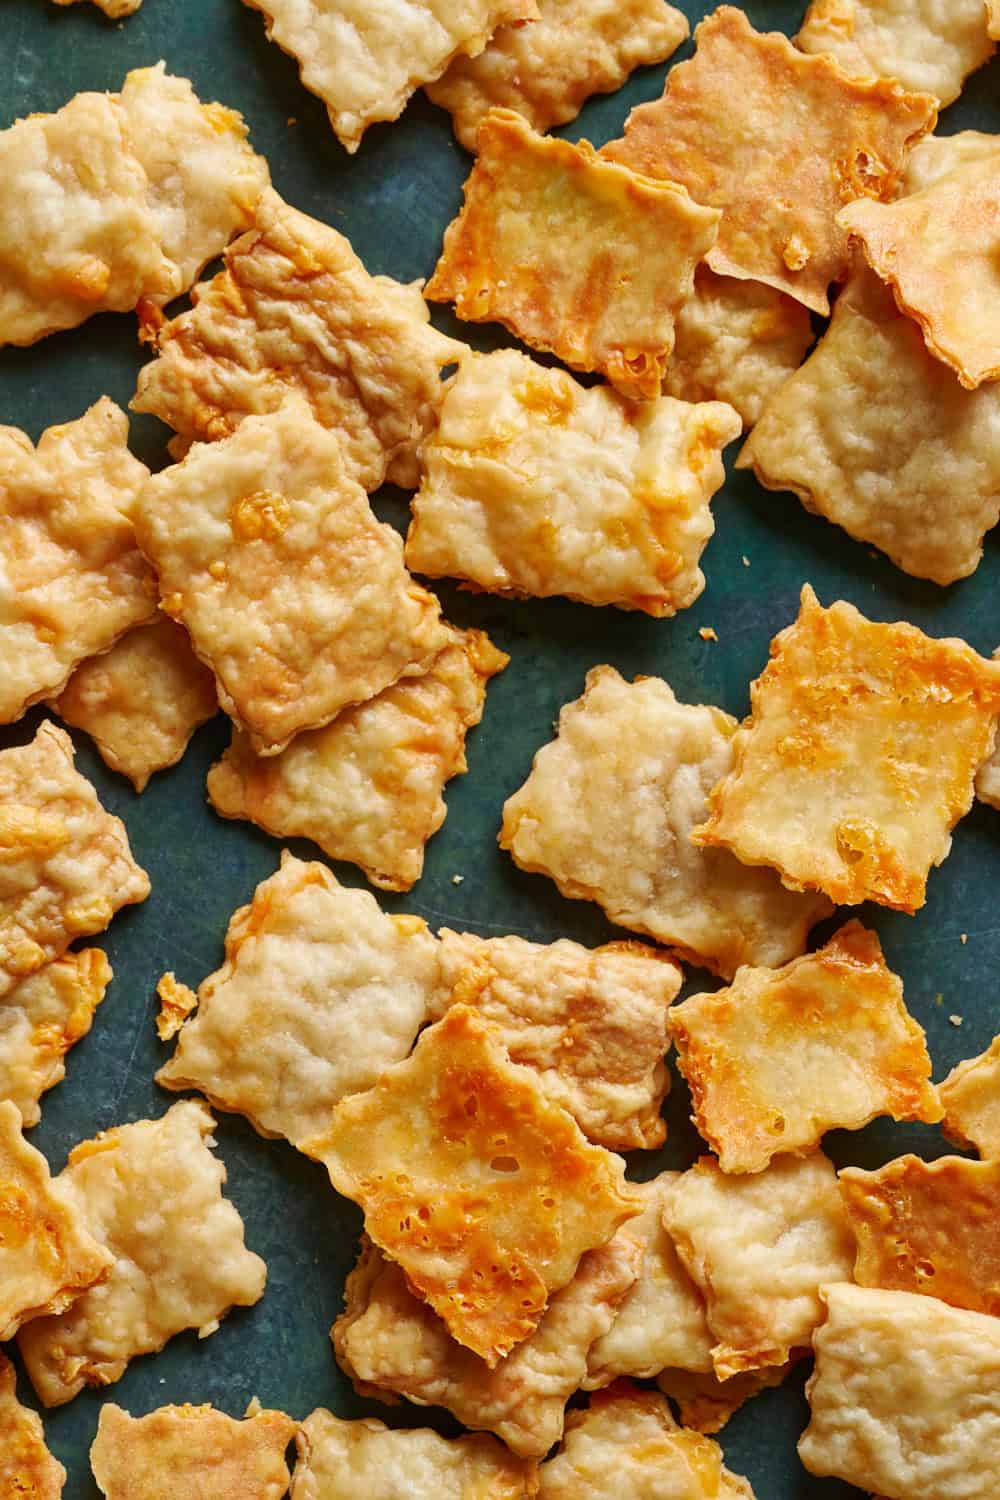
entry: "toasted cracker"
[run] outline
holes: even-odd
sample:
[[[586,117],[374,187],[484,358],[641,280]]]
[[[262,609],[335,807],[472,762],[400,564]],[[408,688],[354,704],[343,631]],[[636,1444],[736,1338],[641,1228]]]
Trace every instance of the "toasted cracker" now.
[[[21,982],[0,1001],[0,1099],[9,1099],[18,1107],[25,1128],[36,1125],[41,1117],[39,1102],[41,1094],[61,1082],[65,1075],[64,1055],[89,1032],[95,1012],[113,975],[104,952],[97,948],[69,952]]]
[[[928,871],[948,856],[953,825],[972,806],[974,774],[992,749],[1000,700],[1000,664],[984,661],[963,640],[930,638],[909,623],[872,623],[844,600],[824,609],[808,584],[803,586],[799,618],[772,641],[770,664],[751,687],[752,714],[733,740],[734,767],[711,792],[709,819],[692,834],[697,844],[725,847],[749,864],[774,864],[789,887],[823,889],[837,903],[857,904],[869,899],[911,913],[923,905]]]
[[[279,837],[310,837],[332,858],[358,863],[373,884],[391,890],[408,890],[422,875],[425,845],[445,820],[444,785],[467,768],[464,749],[467,731],[482,718],[488,680],[507,665],[509,658],[494,647],[483,631],[452,631],[445,646],[422,676],[401,680],[365,703],[342,711],[333,722],[321,729],[300,734],[280,756],[263,759],[255,756],[245,736],[235,731],[230,747],[209,772],[207,786],[210,802],[226,818],[246,818]]]
[[[16,1374],[13,1366],[0,1351],[0,1493],[18,1500],[60,1500],[67,1476],[64,1467],[55,1459],[46,1446],[43,1425],[37,1413],[19,1403],[16,1394]]]
[[[909,154],[902,181],[903,195],[911,195],[931,186],[961,166],[996,157],[1000,148],[997,135],[970,130],[948,135],[930,135],[918,143]]]
[[[65,951],[74,940],[103,930],[120,907],[145,900],[151,888],[147,874],[133,860],[124,824],[104,810],[92,785],[74,769],[72,744],[66,732],[44,721],[30,744],[0,751],[0,998]]]
[[[848,239],[836,216],[842,205],[858,197],[891,198],[897,191],[907,149],[935,125],[937,103],[928,95],[909,95],[893,80],[852,80],[830,58],[805,56],[782,33],[757,34],[742,11],[724,4],[697,27],[695,59],[671,69],[663,98],[632,110],[622,139],[602,148],[602,155],[650,176],[682,183],[696,201],[723,211],[716,242],[706,253],[708,265],[721,274],[759,281],[787,292],[815,312],[829,314],[829,284],[842,279],[848,267]]]
[[[981,1056],[965,1060],[956,1066],[940,1086],[940,1095],[946,1111],[943,1128],[946,1135],[961,1146],[974,1148],[986,1159],[1000,1159],[1000,1035]]]
[[[1000,41],[1000,0],[985,0],[989,37]]]
[[[586,389],[564,371],[544,368],[515,350],[467,356],[445,389],[438,428],[421,449],[422,479],[406,543],[407,563],[420,574],[461,577],[480,590],[540,597],[563,595],[594,605],[612,604],[663,617],[693,603],[705,586],[698,560],[714,529],[709,501],[726,480],[720,451],[741,431],[737,413],[720,403],[693,405],[666,397],[638,405],[605,386]]]
[[[431,300],[455,302],[458,317],[472,322],[500,321],[531,347],[554,353],[574,369],[601,372],[627,397],[639,399],[657,396],[674,340],[674,315],[692,291],[694,267],[715,240],[719,213],[699,205],[676,183],[650,181],[599,157],[586,141],[577,144],[536,134],[514,110],[491,110],[478,127],[476,164],[466,182],[464,210],[445,232],[443,254],[425,293]]]
[[[263,1260],[245,1248],[241,1216],[222,1193],[227,1169],[210,1149],[214,1119],[202,1103],[182,1100],[156,1121],[146,1120],[107,1131],[75,1147],[56,1183],[96,1238],[116,1258],[106,1281],[95,1291],[85,1293],[61,1316],[37,1318],[20,1330],[19,1347],[36,1392],[46,1407],[67,1403],[87,1385],[105,1387],[120,1378],[132,1358],[161,1349],[175,1335],[191,1327],[207,1338],[233,1305],[251,1306],[262,1297],[267,1273]]]
[[[551,876],[564,896],[597,901],[614,922],[652,937],[728,978],[742,962],[778,964],[802,952],[810,925],[829,912],[829,905],[786,892],[771,873],[749,869],[727,854],[708,857],[689,843],[688,834],[703,816],[709,789],[730,768],[735,721],[714,707],[679,705],[667,683],[649,677],[629,684],[607,665],[590,671],[584,696],[561,710],[558,738],[537,752],[530,777],[505,804],[500,841],[522,868]]]
[[[975,785],[977,799],[1000,810],[1000,748],[995,748],[992,754],[980,767],[977,773]],[[999,653],[995,650],[993,654],[995,660]]]
[[[238,1421],[207,1405],[169,1405],[136,1419],[112,1402],[101,1407],[96,1438],[91,1449],[91,1463],[97,1483],[106,1500],[171,1500],[184,1495],[210,1494],[214,1500],[282,1500],[291,1480],[284,1453],[296,1432],[297,1423],[280,1411],[259,1410]]]
[[[437,944],[419,917],[385,915],[369,893],[341,886],[325,865],[301,862],[285,852],[279,871],[258,886],[251,903],[235,912],[226,935],[226,963],[199,986],[197,1015],[185,1024],[174,1055],[156,1075],[161,1086],[176,1090],[199,1089],[216,1107],[245,1114],[262,1135],[284,1137],[295,1144],[324,1130],[334,1107],[344,1096],[370,1088],[386,1068],[406,1057],[427,1014],[437,977]]]
[[[735,1413],[748,1401],[767,1389],[781,1385],[796,1362],[794,1357],[784,1365],[741,1372],[722,1380],[711,1371],[706,1372],[672,1369],[662,1371],[657,1377],[657,1386],[676,1406],[683,1426],[708,1434],[713,1434],[721,1430]]]

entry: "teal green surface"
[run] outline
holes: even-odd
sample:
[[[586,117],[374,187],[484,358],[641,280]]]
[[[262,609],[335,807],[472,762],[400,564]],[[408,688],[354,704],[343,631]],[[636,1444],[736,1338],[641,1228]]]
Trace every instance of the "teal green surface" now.
[[[543,942],[563,935],[594,944],[612,934],[597,908],[563,900],[549,881],[520,873],[495,845],[501,804],[522,781],[564,702],[579,695],[587,668],[607,660],[624,672],[666,676],[682,700],[712,702],[741,715],[773,634],[793,618],[802,581],[810,580],[825,603],[842,596],[876,619],[909,619],[934,635],[960,634],[986,654],[1000,641],[997,542],[988,537],[985,559],[974,578],[945,590],[909,578],[784,495],[767,494],[746,474],[732,477],[713,505],[718,529],[704,556],[707,590],[694,607],[671,622],[562,602],[514,603],[439,589],[450,618],[485,628],[513,659],[490,689],[484,723],[469,739],[469,774],[448,788],[449,819],[429,847],[424,877],[406,897],[380,897],[386,908],[489,934],[512,932]],[[191,77],[200,95],[241,109],[284,197],[346,233],[370,270],[407,280],[431,273],[446,225],[458,208],[469,159],[453,141],[448,118],[418,95],[395,125],[373,128],[353,159],[338,147],[321,104],[300,86],[294,64],[265,40],[261,18],[234,0],[150,0],[125,24],[110,24],[87,4],[64,11],[42,0],[0,0],[0,128],[29,111],[53,110],[79,89],[117,89],[127,69],[165,59],[170,70]],[[117,917],[105,941],[116,977],[90,1036],[69,1055],[67,1081],[46,1097],[42,1122],[31,1137],[58,1171],[73,1143],[106,1127],[162,1113],[172,1101],[151,1079],[168,1052],[155,1041],[154,986],[166,968],[193,985],[220,963],[226,920],[276,864],[280,845],[246,825],[219,821],[204,802],[204,775],[229,738],[221,717],[198,732],[182,765],[154,779],[141,799],[104,767],[84,735],[75,735],[79,765],[127,825],[136,856],[153,878],[150,901]],[[332,1194],[323,1171],[280,1142],[263,1141],[239,1118],[222,1114],[217,1133],[232,1196],[246,1220],[248,1242],[269,1264],[268,1290],[258,1308],[233,1313],[209,1341],[184,1334],[159,1355],[137,1360],[108,1396],[138,1414],[166,1402],[209,1402],[238,1415],[253,1395],[300,1418],[321,1403],[344,1415],[374,1414],[396,1425],[449,1424],[437,1413],[358,1401],[334,1362],[327,1337],[355,1251],[360,1219],[355,1207]],[[1000,951],[1000,814],[977,806],[956,832],[951,858],[931,876],[927,906],[915,919],[866,908],[929,1039],[939,1078],[958,1060],[982,1049],[1000,1027],[995,975]],[[132,316],[106,316],[26,350],[0,350],[0,418],[37,436],[45,426],[74,418],[104,392],[127,405],[142,361]],[[734,1418],[721,1437],[730,1467],[750,1477],[759,1500],[844,1500],[858,1491],[807,1476],[795,1456],[795,1441],[806,1420],[802,1370],[781,1389],[765,1393]],[[51,1446],[69,1470],[69,1500],[96,1497],[86,1458],[104,1396],[89,1391],[45,1420]],[[877,1164],[909,1148],[933,1157],[946,1149],[938,1130],[880,1123],[854,1136],[834,1135],[826,1143],[838,1163]],[[615,96],[593,100],[565,134],[601,142],[617,134],[630,107],[661,92],[665,69],[642,70]],[[683,1085],[677,1078],[667,1105],[671,1137],[663,1153],[633,1153],[629,1170],[638,1177],[689,1164],[698,1152]],[[1000,130],[1000,61],[973,77],[961,102],[944,113],[941,128]],[[165,430],[149,417],[133,423],[133,447],[154,468],[166,463]],[[803,6],[777,1],[746,6],[755,25],[795,31]],[[387,489],[374,502],[380,515],[403,527],[406,497]],[[43,715],[38,710],[0,735],[0,747],[26,741]],[[462,335],[481,348],[511,342],[500,330],[465,328]],[[364,884],[353,867],[337,866],[342,881]],[[710,7],[689,3],[680,5],[694,22]],[[718,644],[699,639],[701,625],[716,627]],[[301,841],[291,846],[304,857],[322,857]],[[688,989],[713,985],[695,970]],[[434,320],[456,331],[446,311]]]

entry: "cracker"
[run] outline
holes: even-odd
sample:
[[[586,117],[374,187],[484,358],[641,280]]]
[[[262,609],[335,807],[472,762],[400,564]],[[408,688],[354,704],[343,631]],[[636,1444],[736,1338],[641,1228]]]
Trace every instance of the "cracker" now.
[[[408,890],[422,875],[425,845],[446,819],[443,789],[451,777],[466,772],[465,743],[467,731],[482,719],[488,680],[510,660],[479,630],[451,631],[448,641],[422,676],[402,679],[367,702],[344,710],[325,728],[300,734],[280,756],[263,759],[255,756],[245,736],[235,731],[230,747],[209,772],[207,786],[210,802],[223,817],[248,819],[278,837],[309,837],[332,858],[348,860],[360,866],[373,884],[391,890]]]
[[[499,321],[531,347],[553,353],[574,369],[602,372],[627,398],[656,397],[674,342],[674,315],[692,291],[694,267],[715,240],[719,213],[695,203],[684,189],[671,182],[652,182],[599,157],[586,141],[577,144],[536,134],[514,110],[491,110],[478,127],[476,163],[465,185],[465,205],[445,234],[443,254],[425,293],[433,301],[455,301],[457,316],[470,322]]]
[[[470,151],[475,152],[477,126],[492,106],[517,110],[539,133],[572,120],[592,94],[616,92],[635,68],[666,61],[689,35],[688,20],[673,6],[657,0],[539,0],[539,19],[528,26],[506,25],[499,28],[478,57],[458,56],[438,80],[425,86],[430,99],[452,114],[456,137]]]
[[[754,1176],[726,1176],[711,1157],[703,1157],[672,1186],[664,1213],[665,1225],[674,1239],[681,1261],[705,1297],[709,1328],[717,1341],[711,1352],[715,1373],[724,1379],[742,1372],[786,1364],[793,1352],[809,1345],[813,1330],[823,1317],[819,1289],[824,1283],[850,1279],[855,1249],[832,1163],[819,1150],[806,1158],[782,1158]]]
[[[323,1162],[336,1189],[363,1206],[367,1233],[403,1270],[412,1289],[443,1318],[453,1336],[482,1357],[491,1368],[536,1328],[551,1294],[570,1283],[583,1252],[606,1243],[640,1205],[625,1185],[622,1159],[587,1143],[572,1117],[545,1096],[535,1074],[508,1061],[501,1033],[466,1006],[455,1005],[419,1038],[412,1057],[386,1072],[370,1091],[340,1101],[324,1134],[299,1144],[305,1153]]]
[[[3,581],[4,611],[0,632],[0,724],[16,721],[30,705],[62,689],[74,668],[86,657],[104,652],[132,627],[155,616],[156,584],[136,544],[131,518],[139,494],[150,473],[128,450],[128,420],[116,405],[104,396],[78,420],[47,429],[36,446],[17,428],[0,427],[0,577]]]
[[[991,38],[1000,40],[1000,0],[985,0],[987,13],[988,33]]]
[[[902,181],[903,195],[911,195],[931,186],[958,168],[967,164],[995,158],[1000,150],[997,135],[969,130],[949,135],[930,135],[916,145],[909,155]]]
[[[848,263],[848,237],[835,216],[842,205],[860,197],[891,198],[896,192],[907,149],[935,125],[937,104],[929,95],[907,94],[894,80],[853,80],[828,57],[810,57],[796,50],[782,33],[756,33],[743,12],[724,4],[697,27],[695,59],[671,69],[662,99],[635,108],[626,122],[624,139],[605,145],[601,154],[647,175],[684,184],[695,200],[722,211],[717,240],[705,257],[714,272],[775,286],[820,314],[829,314],[828,286],[844,277]]]
[[[402,541],[391,527],[376,520],[363,491],[346,469],[338,438],[317,423],[298,400],[267,416],[248,418],[229,439],[193,447],[185,459],[149,481],[135,521],[140,544],[157,569],[164,611],[187,627],[195,653],[214,670],[221,705],[261,754],[278,754],[298,732],[328,723],[343,707],[368,700],[400,678],[424,673],[449,638],[435,599],[411,579],[403,564]]]
[[[149,878],[133,859],[124,824],[104,810],[92,785],[74,769],[72,744],[65,732],[49,722],[43,722],[31,744],[0,751],[0,998],[63,953],[74,940],[103,930],[120,907],[145,900],[150,890]]]
[[[940,1086],[940,1095],[946,1111],[943,1126],[946,1135],[962,1147],[976,1149],[986,1159],[1000,1159],[1000,1035],[981,1056],[959,1062]]]
[[[155,1021],[159,1041],[166,1042],[174,1038],[183,1027],[189,1016],[198,1006],[198,995],[187,986],[178,982],[174,973],[170,971],[162,975],[156,986],[156,994],[159,1001],[159,1008]]]
[[[19,1403],[16,1396],[16,1377],[14,1367],[0,1351],[0,1492],[16,1500],[60,1500],[67,1476],[64,1468],[47,1449],[42,1421],[35,1412]]]
[[[843,600],[824,610],[809,584],[803,586],[799,618],[772,641],[770,663],[751,688],[752,713],[733,741],[733,767],[711,792],[709,820],[692,834],[696,844],[725,847],[749,864],[774,864],[789,887],[823,889],[836,903],[857,904],[869,899],[911,913],[923,905],[928,871],[948,856],[951,828],[972,805],[974,775],[992,749],[1000,698],[1000,664],[984,661],[963,640],[930,638],[909,623],[876,624]]]
[[[534,1070],[547,1096],[572,1114],[589,1140],[614,1150],[658,1147],[667,1138],[660,1108],[670,1084],[663,1056],[669,1048],[668,1009],[682,982],[681,970],[668,956],[639,943],[616,942],[591,950],[565,939],[543,946],[512,936],[488,939],[443,928],[440,933],[440,988],[433,1007],[438,1018],[453,1003],[471,1007],[499,1029],[511,1061]]]
[[[704,815],[708,790],[730,768],[735,721],[714,707],[679,704],[666,682],[651,677],[628,683],[607,665],[589,672],[584,697],[562,708],[557,739],[537,752],[529,779],[505,804],[500,841],[521,868],[551,876],[564,896],[596,901],[615,923],[652,936],[691,960],[730,977],[742,962],[780,964],[802,952],[809,927],[831,910],[827,903],[785,891],[770,871],[748,869],[725,851],[707,853],[690,845],[689,832]]]
[[[91,1449],[91,1463],[96,1483],[107,1500],[173,1500],[180,1496],[211,1495],[216,1500],[283,1500],[290,1480],[284,1452],[295,1434],[297,1423],[280,1411],[258,1410],[240,1422],[207,1405],[168,1405],[137,1419],[112,1402],[101,1407],[96,1438]]]
[[[799,1444],[800,1459],[812,1474],[837,1476],[866,1490],[911,1500],[961,1500],[991,1493],[1000,1461],[1000,1320],[951,1307],[943,1303],[907,1293],[838,1285],[824,1289],[829,1318],[815,1336],[816,1370],[807,1387],[812,1419]]]
[[[721,1381],[713,1372],[699,1372],[682,1369],[663,1370],[657,1377],[657,1386],[676,1406],[684,1426],[706,1434],[713,1434],[721,1430],[735,1413],[748,1401],[767,1389],[781,1386],[795,1363],[794,1359],[781,1366],[741,1372]]]
[[[294,1144],[323,1131],[338,1100],[371,1087],[386,1068],[408,1056],[419,1029],[428,1017],[429,999],[437,979],[437,944],[419,917],[385,915],[369,893],[341,886],[324,865],[299,861],[285,851],[279,871],[258,886],[250,904],[234,913],[226,936],[226,963],[199,986],[197,1015],[184,1025],[175,1053],[156,1076],[162,1086],[176,1090],[199,1089],[215,1107],[243,1113],[263,1136],[284,1136]]]
[[[103,999],[113,973],[104,952],[97,948],[69,952],[22,981],[0,1001],[0,1099],[9,1099],[18,1107],[25,1129],[37,1124],[42,1114],[38,1103],[42,1094],[62,1081],[65,1075],[64,1055],[90,1031],[95,1010]]]
[[[61,1316],[36,1318],[19,1332],[19,1348],[36,1391],[46,1407],[64,1405],[87,1385],[104,1387],[119,1379],[134,1356],[159,1351],[174,1335],[191,1328],[208,1337],[233,1305],[252,1306],[262,1297],[267,1272],[264,1262],[245,1248],[241,1215],[221,1193],[227,1170],[209,1149],[215,1121],[201,1102],[183,1100],[156,1121],[145,1120],[106,1131],[76,1147],[55,1182],[114,1260],[108,1279],[97,1290],[85,1293]]]
[[[586,389],[564,371],[544,368],[513,349],[466,357],[445,390],[439,426],[421,450],[422,478],[406,543],[406,560],[415,571],[435,577],[455,576],[485,591],[540,597],[562,595],[593,605],[611,604],[661,617],[691,605],[705,587],[698,560],[714,529],[709,501],[726,480],[720,452],[741,430],[736,412],[720,403],[693,405],[666,397],[636,405],[604,385]]]
[[[975,786],[977,799],[1000,810],[1000,750],[996,749],[977,771]],[[994,652],[994,658],[998,653]]]
[[[111,20],[121,20],[136,12],[142,4],[142,0],[92,0],[95,5]],[[77,0],[54,0],[55,4],[66,5],[77,3]]]
[[[141,794],[153,774],[180,761],[196,728],[213,716],[218,708],[213,674],[196,658],[184,629],[163,615],[148,625],[131,630],[105,654],[82,662],[52,706],[65,722],[90,734],[107,766],[127,777]]]

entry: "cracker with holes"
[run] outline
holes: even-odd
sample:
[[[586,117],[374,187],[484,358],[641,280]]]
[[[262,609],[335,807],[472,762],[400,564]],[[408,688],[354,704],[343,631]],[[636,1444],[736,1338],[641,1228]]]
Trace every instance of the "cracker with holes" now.
[[[16,1394],[16,1373],[12,1364],[0,1352],[0,1493],[11,1496],[13,1500],[61,1500],[67,1472],[46,1447],[43,1425],[37,1413],[19,1403]]]
[[[252,1409],[242,1421],[234,1419],[208,1405],[163,1406],[138,1419],[112,1402],[101,1408],[96,1438],[91,1449],[91,1464],[96,1482],[106,1500],[170,1500],[179,1495],[211,1494],[223,1500],[283,1500],[291,1479],[284,1454],[296,1431],[296,1423],[280,1411]]]
[[[41,1117],[40,1100],[43,1093],[63,1080],[66,1070],[64,1059],[67,1052],[90,1031],[96,1007],[101,1003],[113,973],[103,950],[90,948],[69,952],[23,980],[0,1000],[0,1099],[10,1100],[18,1107],[25,1129],[38,1123]]]
[[[964,1148],[974,1148],[986,1159],[1000,1159],[1000,1035],[981,1056],[961,1061],[939,1087],[945,1111],[943,1129],[948,1137]]]

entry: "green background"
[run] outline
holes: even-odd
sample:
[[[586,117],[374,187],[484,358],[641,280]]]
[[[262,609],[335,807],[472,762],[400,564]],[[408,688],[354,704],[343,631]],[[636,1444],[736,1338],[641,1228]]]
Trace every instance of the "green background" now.
[[[708,588],[694,607],[670,621],[562,602],[507,602],[440,589],[447,613],[456,623],[481,625],[512,657],[510,669],[491,685],[483,726],[469,738],[469,774],[448,789],[449,819],[429,846],[425,875],[410,895],[380,898],[389,910],[418,912],[430,922],[492,934],[514,932],[543,943],[565,935],[593,945],[613,934],[596,907],[563,900],[547,880],[520,873],[495,845],[503,799],[521,784],[562,703],[579,695],[587,668],[608,661],[626,674],[662,674],[682,700],[715,703],[740,716],[773,634],[794,617],[802,581],[810,580],[825,603],[844,596],[875,619],[908,618],[935,635],[959,634],[987,655],[1000,640],[996,542],[990,537],[977,575],[946,590],[910,579],[869,549],[744,475],[732,476],[713,506],[718,530],[703,559]],[[169,70],[190,77],[200,95],[241,109],[284,197],[347,234],[371,271],[407,280],[432,272],[444,228],[459,206],[469,159],[452,139],[449,119],[418,94],[397,124],[373,128],[353,159],[340,150],[320,103],[301,87],[294,64],[265,39],[261,18],[234,0],[151,0],[124,24],[110,24],[88,4],[63,11],[43,0],[0,0],[0,128],[24,113],[56,109],[78,89],[117,89],[127,69],[165,59]],[[91,1035],[69,1056],[67,1081],[45,1098],[42,1124],[30,1136],[59,1171],[73,1143],[109,1126],[161,1114],[174,1099],[156,1088],[151,1075],[167,1054],[153,1033],[155,981],[166,968],[193,985],[219,964],[228,916],[275,867],[280,845],[248,825],[218,820],[204,802],[204,775],[228,739],[222,717],[199,731],[182,765],[155,778],[140,800],[77,733],[78,764],[126,823],[136,856],[152,877],[153,896],[116,919],[105,942],[116,976]],[[212,1339],[178,1336],[162,1354],[137,1360],[108,1395],[138,1415],[166,1402],[208,1402],[239,1415],[253,1395],[300,1418],[321,1403],[344,1415],[373,1414],[399,1426],[438,1420],[438,1413],[358,1401],[335,1364],[327,1337],[355,1251],[360,1215],[331,1191],[323,1171],[280,1142],[263,1141],[238,1117],[221,1115],[217,1132],[233,1198],[245,1218],[248,1244],[268,1261],[268,1291],[256,1309],[234,1311]],[[959,1059],[981,1050],[1000,1027],[994,977],[1000,945],[1000,815],[978,805],[956,832],[951,858],[931,877],[927,905],[916,918],[865,908],[905,986],[909,1006],[927,1030],[938,1079]],[[26,350],[0,349],[0,418],[31,433],[76,417],[104,392],[126,406],[142,361],[132,316],[106,316]],[[720,1437],[730,1466],[751,1479],[759,1500],[835,1500],[858,1492],[805,1474],[793,1446],[807,1418],[801,1369],[782,1389],[765,1393],[735,1417]],[[103,1395],[87,1392],[45,1419],[50,1444],[69,1471],[68,1498],[97,1496],[86,1459]],[[908,1148],[935,1156],[947,1149],[937,1129],[880,1123],[856,1135],[835,1134],[825,1143],[838,1163],[878,1164]],[[618,134],[630,106],[660,94],[665,68],[641,70],[618,95],[594,99],[564,134],[602,142]],[[629,1171],[638,1177],[689,1164],[697,1153],[684,1087],[677,1077],[666,1108],[671,1136],[663,1153],[633,1153]],[[1000,130],[1000,60],[975,76],[939,128]],[[166,463],[164,428],[144,416],[133,422],[133,447],[154,468]],[[803,6],[776,2],[746,5],[754,24],[795,32]],[[387,489],[373,500],[380,515],[403,527],[406,497]],[[0,747],[29,740],[42,716],[38,710],[0,734]],[[510,342],[501,330],[463,327],[460,334],[482,348]],[[364,884],[354,867],[337,866],[340,880]],[[436,309],[435,322],[457,333],[448,311]],[[693,23],[710,7],[681,3]],[[716,627],[718,644],[699,639],[701,625]],[[688,991],[714,985],[694,970]],[[310,844],[292,845],[302,857],[321,857]]]

